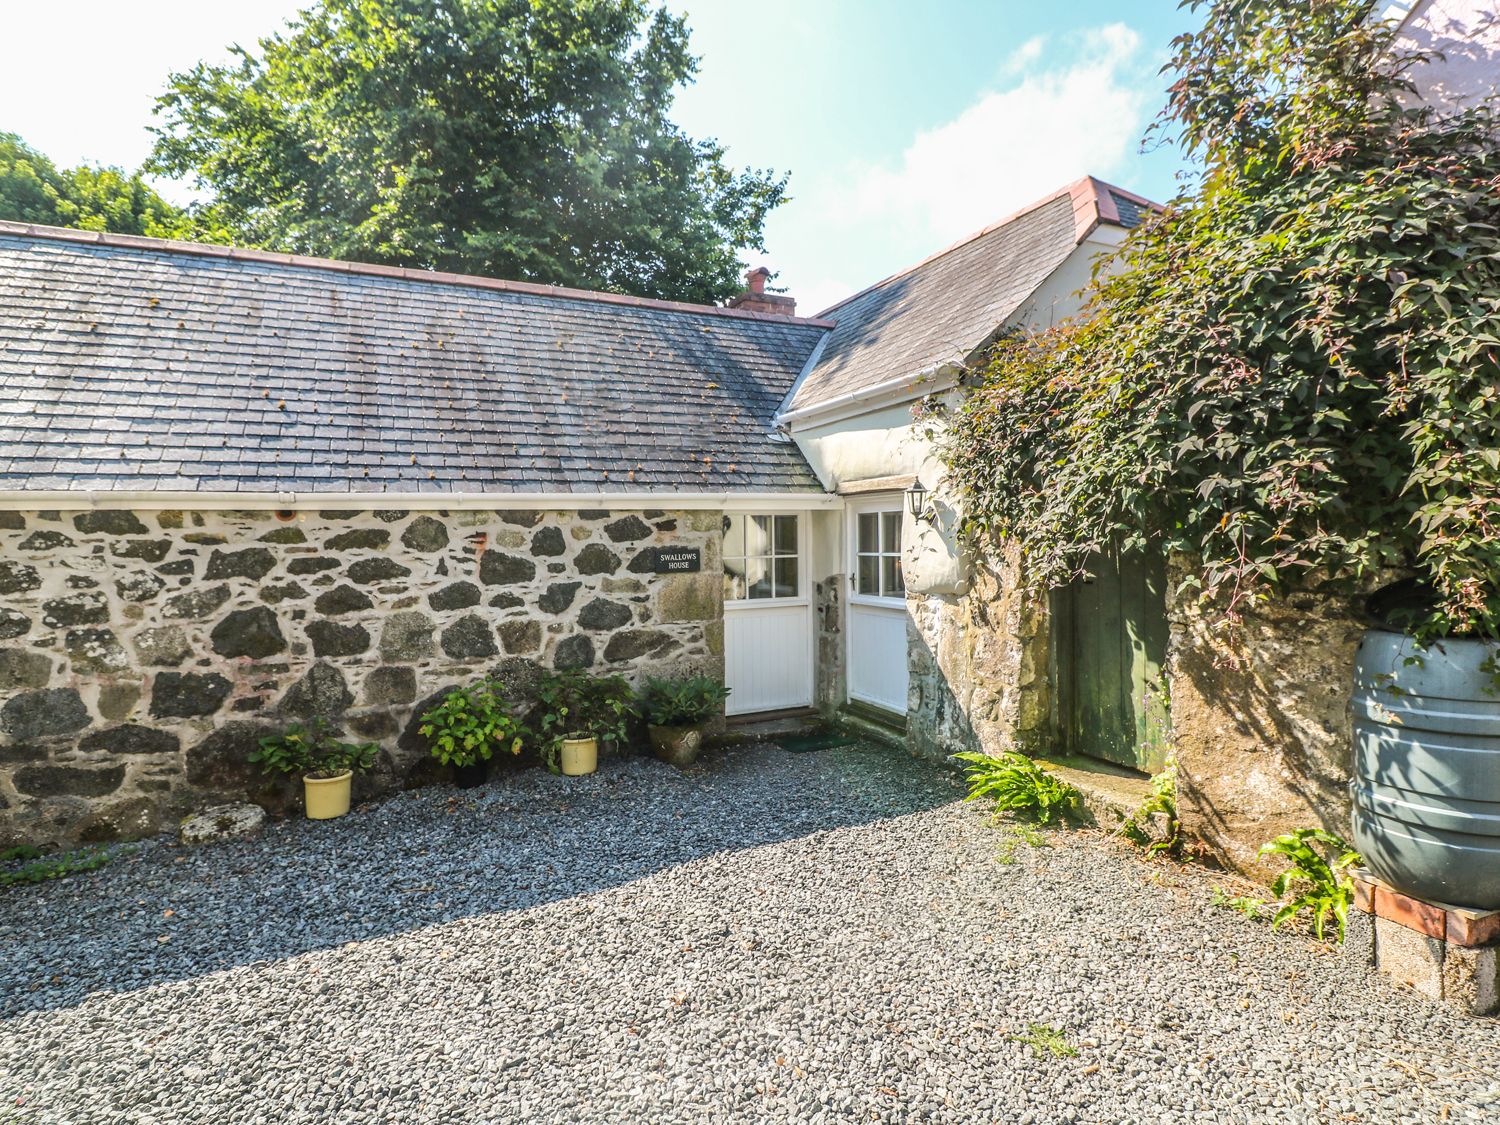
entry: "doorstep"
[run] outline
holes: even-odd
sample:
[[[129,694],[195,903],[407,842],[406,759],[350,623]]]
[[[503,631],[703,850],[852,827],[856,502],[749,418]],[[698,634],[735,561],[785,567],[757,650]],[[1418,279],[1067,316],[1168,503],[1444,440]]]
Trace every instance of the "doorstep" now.
[[[756,713],[729,718],[724,732],[712,740],[716,744],[723,745],[773,741],[782,736],[804,734],[818,729],[824,724],[817,710],[810,708],[799,708],[784,711]]]
[[[1151,794],[1151,779],[1144,775],[1110,763],[1075,755],[1059,755],[1036,759],[1050,772],[1079,791],[1084,809],[1099,827],[1114,829],[1132,818]]]
[[[1500,1015],[1500,911],[1483,911],[1422,900],[1389,886],[1364,869],[1353,869],[1355,909],[1372,916],[1370,962],[1383,973],[1429,997],[1443,1001],[1471,1015]]]
[[[838,724],[845,731],[889,745],[906,747],[906,720],[904,715],[854,701],[847,701],[838,712]]]

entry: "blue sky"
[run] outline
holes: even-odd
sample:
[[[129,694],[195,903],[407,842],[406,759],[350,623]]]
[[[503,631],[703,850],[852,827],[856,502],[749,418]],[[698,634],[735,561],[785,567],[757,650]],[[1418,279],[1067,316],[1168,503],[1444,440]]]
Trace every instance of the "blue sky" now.
[[[1162,200],[1172,195],[1179,162],[1175,151],[1139,152],[1139,138],[1164,99],[1159,71],[1172,36],[1194,25],[1174,0],[1066,0],[1049,4],[1016,0],[676,0],[667,6],[687,14],[702,65],[698,83],[681,94],[675,118],[691,135],[719,137],[735,164],[790,170],[792,200],[770,218],[765,259],[806,314],[917,260],[1087,172]],[[16,132],[65,166],[87,160],[134,167],[147,155],[151,104],[170,70],[224,57],[226,44],[251,41],[275,29],[300,6],[297,0],[156,0],[147,10],[115,0],[82,0],[69,4],[66,34],[58,36],[56,6],[26,5],[6,14],[11,44],[31,44],[0,67],[0,130]],[[164,184],[167,195],[183,199],[182,188]]]

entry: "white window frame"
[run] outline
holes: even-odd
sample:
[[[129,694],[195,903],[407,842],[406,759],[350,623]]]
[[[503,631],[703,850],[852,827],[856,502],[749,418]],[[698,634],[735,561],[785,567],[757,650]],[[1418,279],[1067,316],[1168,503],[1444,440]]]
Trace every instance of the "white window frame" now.
[[[897,545],[894,552],[881,550],[863,555],[879,559],[896,558],[901,565],[904,581],[904,520],[905,516],[904,497],[900,492],[849,503],[847,529],[849,598],[852,603],[865,605],[904,609],[907,601],[905,590],[899,595],[873,595],[860,593],[858,586],[858,567],[862,553],[859,548],[859,516],[875,513],[893,513],[898,528]],[[878,566],[878,574],[884,569]]]
[[[775,596],[759,598],[724,599],[725,610],[785,607],[810,606],[811,602],[808,596],[809,522],[801,511],[745,510],[724,513],[743,517],[747,522],[758,515],[769,518],[790,517],[796,521],[797,533],[797,552],[795,556],[785,555],[778,557],[795,557],[797,561],[797,593],[793,596]],[[727,541],[721,538],[721,573],[723,569],[723,561],[729,558],[750,557],[756,558],[769,557],[774,561],[777,556],[746,556],[730,555],[723,549]],[[774,590],[774,572],[772,578]]]

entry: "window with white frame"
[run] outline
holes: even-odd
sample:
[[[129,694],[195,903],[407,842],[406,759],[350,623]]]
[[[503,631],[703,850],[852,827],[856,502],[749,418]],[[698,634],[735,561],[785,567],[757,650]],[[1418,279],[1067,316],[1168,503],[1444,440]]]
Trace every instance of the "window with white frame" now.
[[[726,601],[777,599],[792,599],[800,596],[798,516],[792,515],[762,515],[731,513],[724,517],[723,561],[724,571],[724,596]]]
[[[855,591],[862,596],[904,598],[905,592],[901,553],[902,512],[897,510],[859,512],[856,517],[856,554]]]

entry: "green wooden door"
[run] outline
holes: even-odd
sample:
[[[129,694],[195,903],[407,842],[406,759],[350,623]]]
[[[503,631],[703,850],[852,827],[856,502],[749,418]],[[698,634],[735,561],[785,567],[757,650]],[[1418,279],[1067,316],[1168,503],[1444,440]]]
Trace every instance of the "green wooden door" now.
[[[1167,752],[1167,720],[1163,673],[1167,636],[1164,562],[1159,556],[1129,555],[1121,557],[1099,556],[1090,567],[1092,578],[1075,583],[1058,594],[1055,617],[1061,734],[1065,750],[1149,772],[1162,768]]]

